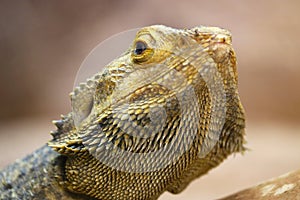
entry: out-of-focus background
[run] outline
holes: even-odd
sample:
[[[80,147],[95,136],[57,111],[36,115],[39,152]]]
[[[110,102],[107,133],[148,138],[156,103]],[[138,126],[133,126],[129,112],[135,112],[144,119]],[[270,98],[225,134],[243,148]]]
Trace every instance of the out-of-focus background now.
[[[240,95],[247,114],[247,136],[249,151],[243,155],[231,156],[227,161],[204,177],[194,182],[181,195],[164,194],[161,199],[214,199],[255,184],[262,181],[300,167],[300,47],[300,1],[294,0],[238,1],[232,0],[196,1],[164,0],[142,1],[138,0],[124,1],[108,0],[90,1],[73,1],[69,0],[39,1],[32,0],[14,1],[0,1],[0,159],[0,168],[29,153],[45,143],[50,137],[48,133],[55,129],[50,120],[58,119],[60,114],[68,113],[71,109],[68,94],[72,89],[77,71],[83,60],[94,47],[111,35],[130,29],[155,24],[162,24],[179,28],[187,28],[199,25],[219,26],[229,29],[233,35],[233,45],[236,51],[238,60],[239,84]]]

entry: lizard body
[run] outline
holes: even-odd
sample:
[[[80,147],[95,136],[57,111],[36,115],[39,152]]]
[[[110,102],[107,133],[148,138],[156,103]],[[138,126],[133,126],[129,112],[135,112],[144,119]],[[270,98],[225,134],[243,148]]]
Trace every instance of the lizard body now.
[[[180,193],[193,180],[206,173],[211,169],[219,164],[230,154],[243,151],[245,122],[243,109],[238,95],[237,80],[236,57],[231,45],[231,34],[226,30],[214,27],[199,27],[181,30],[159,25],[155,25],[143,28],[138,32],[132,44],[127,51],[110,63],[106,68],[75,88],[71,94],[72,112],[53,123],[58,127],[56,131],[52,132],[53,138],[48,144],[55,152],[48,147],[43,147],[48,151],[37,155],[49,156],[49,160],[40,163],[48,163],[46,169],[57,175],[46,178],[50,186],[58,189],[61,196],[76,194],[86,195],[79,198],[112,199],[156,199],[164,192]],[[16,189],[11,182],[9,187],[5,188]]]

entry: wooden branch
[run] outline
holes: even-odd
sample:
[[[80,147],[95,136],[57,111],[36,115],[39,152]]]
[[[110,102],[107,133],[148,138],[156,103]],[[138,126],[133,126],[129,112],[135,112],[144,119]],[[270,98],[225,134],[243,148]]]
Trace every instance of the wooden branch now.
[[[252,199],[259,200],[299,200],[300,198],[300,170],[297,171],[289,173],[275,178],[258,185],[251,188],[246,189],[229,196],[224,198],[219,199],[222,200],[248,200]]]

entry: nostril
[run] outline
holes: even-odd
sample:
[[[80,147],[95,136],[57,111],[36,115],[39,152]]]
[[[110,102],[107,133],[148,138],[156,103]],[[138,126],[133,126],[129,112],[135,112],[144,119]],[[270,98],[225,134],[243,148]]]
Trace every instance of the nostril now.
[[[231,36],[220,34],[218,35],[216,35],[215,39],[217,44],[218,43],[223,43],[231,45],[231,40],[232,42]]]

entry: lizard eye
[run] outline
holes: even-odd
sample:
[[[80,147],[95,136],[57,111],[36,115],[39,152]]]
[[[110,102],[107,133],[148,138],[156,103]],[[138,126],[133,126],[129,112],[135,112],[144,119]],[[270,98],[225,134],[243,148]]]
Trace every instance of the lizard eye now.
[[[135,63],[141,63],[147,61],[153,54],[153,49],[148,47],[148,45],[143,41],[139,40],[135,42],[134,46],[134,50],[132,52],[132,58]]]
[[[135,43],[135,47],[134,54],[136,55],[140,55],[148,48],[146,43],[142,41],[138,41]]]

